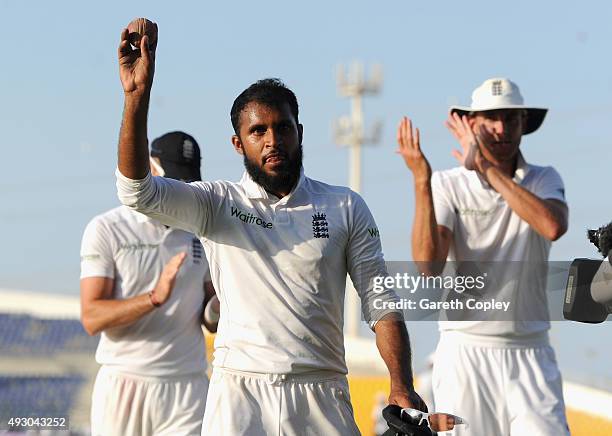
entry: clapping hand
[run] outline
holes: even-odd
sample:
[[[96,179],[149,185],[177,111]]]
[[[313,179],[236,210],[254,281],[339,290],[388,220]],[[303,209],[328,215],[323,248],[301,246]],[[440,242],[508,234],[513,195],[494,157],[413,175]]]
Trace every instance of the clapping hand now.
[[[432,173],[430,165],[420,147],[420,133],[417,127],[413,135],[412,122],[408,117],[403,117],[398,128],[397,139],[399,147],[396,152],[402,156],[406,164],[413,174],[416,181],[429,181]]]

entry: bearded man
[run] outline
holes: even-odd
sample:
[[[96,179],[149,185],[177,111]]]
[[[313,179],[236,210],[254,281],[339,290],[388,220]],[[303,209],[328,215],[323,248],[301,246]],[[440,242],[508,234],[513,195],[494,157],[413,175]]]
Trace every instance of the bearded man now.
[[[126,100],[120,136],[117,184],[121,203],[170,226],[185,229],[200,237],[210,264],[211,277],[221,304],[213,367],[202,430],[202,434],[227,435],[307,434],[358,435],[348,391],[343,340],[343,313],[346,276],[348,272],[361,298],[364,317],[376,334],[377,345],[390,373],[391,390],[389,401],[400,406],[427,409],[414,390],[408,336],[401,312],[385,307],[397,298],[391,289],[373,292],[374,277],[387,274],[374,219],[362,198],[347,188],[332,186],[306,177],[302,169],[303,126],[299,123],[297,98],[279,79],[259,80],[237,96],[232,107],[233,147],[243,157],[246,171],[239,183],[224,181],[187,183],[151,176],[148,168],[147,123],[148,106],[153,78],[155,49],[144,36],[138,49],[131,49],[127,29],[123,30],[119,51],[120,74]]]

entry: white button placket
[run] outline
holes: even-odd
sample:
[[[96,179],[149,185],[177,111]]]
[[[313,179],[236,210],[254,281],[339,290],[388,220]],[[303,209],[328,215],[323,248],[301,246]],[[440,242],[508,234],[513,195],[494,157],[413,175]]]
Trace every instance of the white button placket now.
[[[289,216],[287,206],[287,202],[283,198],[273,206],[274,216],[274,220],[275,224],[281,225],[285,225],[289,224]]]
[[[289,224],[289,215],[286,207],[284,205],[278,207],[275,214],[275,223],[279,225],[285,225]]]

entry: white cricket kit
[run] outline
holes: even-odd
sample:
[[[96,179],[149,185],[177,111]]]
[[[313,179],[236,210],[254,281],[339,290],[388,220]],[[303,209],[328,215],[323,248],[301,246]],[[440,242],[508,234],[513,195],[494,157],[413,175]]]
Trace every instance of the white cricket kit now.
[[[546,293],[546,268],[551,242],[540,235],[525,221],[514,212],[503,198],[474,172],[460,167],[434,173],[432,177],[432,193],[437,223],[450,229],[454,233],[446,261],[451,262],[457,261],[496,262],[495,277],[487,277],[485,290],[502,285],[505,289],[490,289],[498,295],[505,296],[514,295],[515,312],[518,319],[514,321],[486,322],[440,322],[440,330],[459,330],[475,334],[511,336],[531,335],[547,331],[550,327]],[[514,179],[518,184],[542,199],[553,199],[565,202],[563,181],[554,168],[529,165],[520,155]]]
[[[246,173],[238,184],[222,181],[185,183],[149,175],[141,181],[126,179],[117,170],[119,197],[124,204],[171,226],[181,228],[201,236],[210,266],[212,280],[221,304],[221,313],[215,345],[214,366],[249,372],[285,374],[324,370],[346,373],[343,339],[343,314],[346,274],[349,273],[362,300],[364,318],[373,324],[390,311],[374,308],[373,299],[378,298],[396,299],[396,295],[391,289],[377,295],[373,290],[372,278],[386,271],[376,224],[363,199],[347,188],[331,186],[308,178],[302,174],[297,185],[291,193],[280,200],[256,184]]]
[[[166,303],[128,326],[109,329],[102,332],[95,358],[102,366],[98,374],[92,398],[92,433],[98,434],[145,434],[147,429],[153,429],[155,433],[180,435],[199,434],[204,411],[207,386],[205,344],[200,320],[204,301],[204,281],[209,280],[208,266],[199,240],[183,230],[168,228],[162,224],[122,205],[96,217],[88,224],[83,237],[81,252],[81,277],[108,277],[114,280],[113,299],[126,299],[146,293],[154,288],[165,264],[178,252],[186,252],[187,256],[178,274],[173,292]],[[169,391],[182,398],[181,402],[175,402]]]
[[[546,294],[547,262],[551,243],[534,230],[512,210],[503,198],[473,171],[461,167],[432,174],[432,192],[437,223],[450,229],[453,234],[447,261],[496,262],[495,276],[486,279],[485,295],[512,296],[515,307],[515,319],[499,321],[440,321],[441,339],[435,354],[433,379],[436,409],[466,418],[470,425],[465,434],[458,430],[451,434],[516,435],[559,435],[568,434],[561,388],[561,377],[546,333],[550,326]],[[520,154],[513,181],[542,199],[552,199],[565,202],[564,187],[560,175],[551,167],[543,167],[527,164]]]
[[[432,381],[436,411],[452,413],[466,419],[469,424],[468,429],[458,426],[453,432],[439,432],[438,435],[469,436],[493,435],[508,436],[569,436],[562,391],[562,380],[553,349],[549,344],[547,337],[530,339],[495,341],[496,336],[472,335],[455,331],[442,332],[435,354]]]
[[[188,184],[149,175],[144,180],[129,180],[117,172],[117,188],[122,203],[172,226],[182,228],[200,236],[210,263],[211,277],[221,304],[221,312],[215,346],[213,367],[246,373],[294,375],[319,371],[346,373],[343,338],[343,313],[346,276],[348,272],[361,298],[364,318],[372,325],[392,310],[374,309],[374,299],[395,301],[397,297],[391,289],[378,294],[373,291],[373,277],[386,274],[378,231],[372,216],[361,197],[347,188],[332,186],[301,176],[292,192],[281,199],[269,194],[245,173],[240,182],[197,182]],[[232,415],[225,409],[215,412],[207,408],[204,426],[212,419],[222,423],[232,421]],[[210,396],[217,395],[215,383],[211,383]],[[254,413],[236,409],[233,413]],[[247,390],[257,399],[258,392]]]
[[[341,436],[356,436],[360,434],[355,422],[346,376],[335,372],[317,372],[294,374],[273,374],[249,373],[221,368],[215,368],[211,377],[209,394],[206,405],[206,412],[202,429],[202,435],[293,436],[312,435]]]
[[[185,375],[206,372],[205,344],[201,324],[201,316],[204,298],[204,282],[208,274],[208,267],[200,242],[193,235],[181,230],[170,228],[122,205],[94,218],[86,228],[83,238],[81,252],[81,277],[106,277],[114,279],[113,299],[125,299],[147,293],[154,288],[165,265],[173,256],[181,252],[186,252],[187,256],[178,274],[173,292],[165,304],[128,326],[110,329],[102,332],[96,355],[97,362],[119,371],[154,377]]]
[[[209,382],[206,374],[159,378],[138,376],[130,373],[117,372],[103,365],[97,375],[92,395],[91,426],[92,436],[112,436],[116,435],[127,436],[153,435],[158,436],[195,436],[215,434],[201,430]]]

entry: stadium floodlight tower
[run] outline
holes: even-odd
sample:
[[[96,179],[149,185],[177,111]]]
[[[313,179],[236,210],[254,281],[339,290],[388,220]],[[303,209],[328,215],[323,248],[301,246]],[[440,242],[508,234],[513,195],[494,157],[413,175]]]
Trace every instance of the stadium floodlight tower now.
[[[361,147],[366,144],[375,144],[379,142],[382,129],[382,121],[376,121],[369,132],[365,132],[362,100],[365,95],[374,95],[379,93],[383,83],[382,67],[378,65],[373,66],[370,76],[365,78],[363,63],[354,62],[346,74],[343,66],[339,65],[337,69],[337,88],[340,95],[351,99],[351,114],[336,119],[333,124],[334,141],[339,145],[348,146],[350,150],[349,173],[349,185],[352,190],[359,193],[361,189]],[[360,314],[360,306],[358,296],[352,284],[348,279],[346,297],[347,301],[345,317],[346,321],[346,334],[358,337]]]

